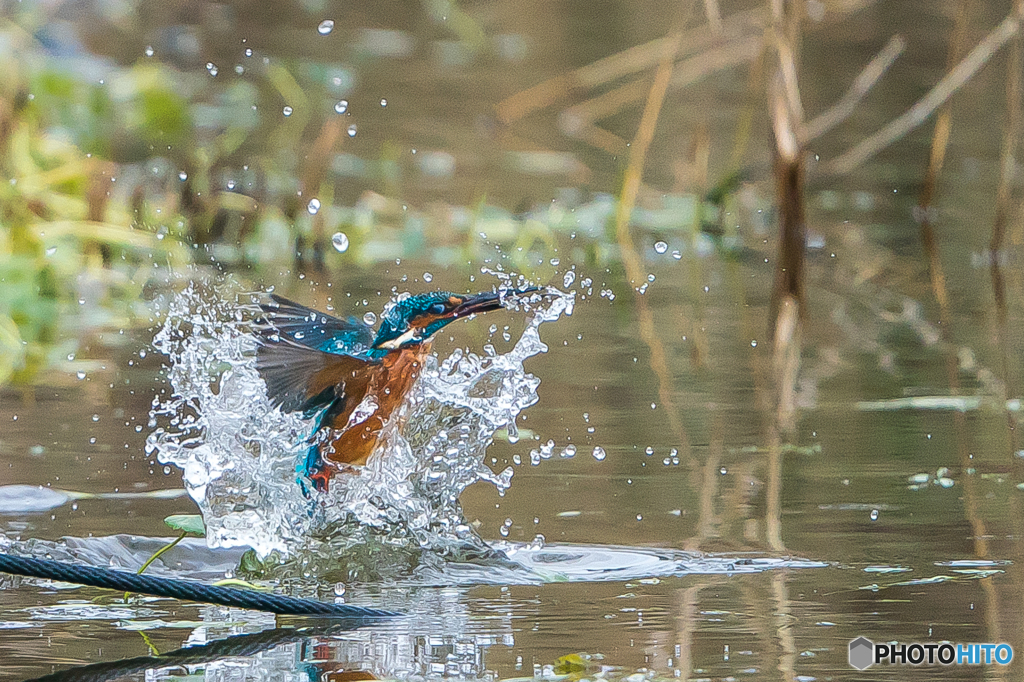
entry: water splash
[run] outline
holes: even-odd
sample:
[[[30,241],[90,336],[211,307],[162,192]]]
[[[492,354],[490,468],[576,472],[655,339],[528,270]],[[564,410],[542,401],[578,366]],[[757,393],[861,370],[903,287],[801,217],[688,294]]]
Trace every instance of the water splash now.
[[[431,563],[440,557],[487,557],[490,551],[463,518],[458,500],[463,489],[480,480],[489,481],[502,492],[511,484],[512,468],[495,474],[482,460],[496,430],[507,429],[512,436],[519,413],[536,402],[539,379],[525,371],[523,361],[548,349],[539,336],[540,325],[571,313],[575,297],[553,289],[523,305],[529,316],[525,330],[511,350],[501,355],[488,346],[483,356],[457,349],[445,359],[429,356],[413,389],[382,429],[378,447],[358,476],[338,475],[327,492],[317,492],[295,472],[313,430],[313,421],[272,408],[255,365],[255,342],[250,333],[254,295],[213,291],[194,283],[170,302],[167,320],[154,339],[154,347],[169,357],[168,394],[154,401],[151,424],[158,426],[146,445],[160,462],[181,467],[186,488],[203,512],[210,547],[251,547],[262,560],[256,572],[305,576],[328,574],[344,564],[349,578],[371,566],[378,576],[382,570],[381,554],[395,559],[396,571]],[[377,406],[366,403],[357,413],[369,413]]]
[[[256,342],[249,332],[252,296],[230,295],[200,283],[193,283],[170,301],[166,321],[154,338],[153,346],[170,359],[166,374],[170,394],[156,397],[150,413],[150,426],[158,426],[147,439],[147,451],[162,463],[175,465],[182,470],[184,485],[203,513],[209,547],[250,546],[262,556],[274,550],[284,551],[302,541],[310,529],[309,501],[296,490],[295,461],[306,449],[313,425],[296,415],[281,413],[267,401],[264,385],[255,367]]]

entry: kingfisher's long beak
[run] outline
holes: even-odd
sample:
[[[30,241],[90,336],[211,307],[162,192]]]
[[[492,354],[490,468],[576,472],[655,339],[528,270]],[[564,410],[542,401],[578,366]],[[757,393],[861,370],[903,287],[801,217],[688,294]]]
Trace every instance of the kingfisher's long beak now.
[[[503,307],[504,300],[513,299],[523,295],[534,293],[542,291],[539,287],[533,287],[517,292],[487,292],[469,296],[459,305],[449,311],[447,315],[453,318],[463,318],[473,314],[488,312]]]

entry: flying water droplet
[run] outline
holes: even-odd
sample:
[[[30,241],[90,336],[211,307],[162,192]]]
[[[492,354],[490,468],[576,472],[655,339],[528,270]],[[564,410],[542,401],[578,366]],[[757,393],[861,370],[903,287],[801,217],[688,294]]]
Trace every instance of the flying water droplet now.
[[[332,244],[337,251],[343,253],[349,248],[349,240],[346,234],[342,232],[337,232],[332,237]]]
[[[371,326],[376,322],[377,318],[376,314],[371,311],[364,313],[362,320],[366,325]]]
[[[593,457],[599,461],[603,461],[606,457],[606,453],[604,449],[600,446],[596,446],[593,451]]]
[[[293,108],[290,106],[285,106],[283,109],[283,115],[287,117],[290,116],[293,112]]]
[[[317,30],[320,35],[329,35],[333,30],[336,23],[332,20],[328,19],[321,22],[318,27]]]
[[[563,284],[566,289],[571,286],[575,280],[575,271],[571,271],[566,272],[563,278]]]
[[[433,278],[433,276],[430,272],[426,272],[423,274],[423,278],[424,282],[428,283],[432,282]]]
[[[184,171],[180,171],[178,175],[179,179],[183,181],[187,180],[188,176],[188,174]]]
[[[870,513],[870,518],[872,521],[876,521],[878,519],[879,515],[879,511],[876,509],[872,509]]]
[[[48,247],[46,250],[46,254],[47,256],[51,256],[55,254],[57,250],[57,246],[51,246],[53,247]]]
[[[663,241],[659,241],[654,244],[655,251],[659,254],[663,254],[667,251],[668,247],[667,243]]]
[[[380,101],[380,106],[383,108],[387,107],[387,100],[383,98]]]
[[[357,132],[357,128],[355,124],[351,124],[353,125],[348,126],[347,131],[348,136],[351,137],[355,137],[355,136]]]
[[[335,104],[334,107],[335,112],[339,114],[343,114],[347,111],[348,105],[348,100],[341,100]]]
[[[207,70],[211,76],[217,76],[218,72],[218,68],[212,62],[208,62],[206,65]]]
[[[148,57],[152,57],[154,54],[154,50],[152,46],[146,46],[145,51],[145,55]]]
[[[316,198],[312,198],[308,203],[307,208],[307,212],[311,215],[316,215],[319,211],[321,207],[321,202]]]
[[[376,454],[384,469],[363,468],[359,476],[337,475],[329,491],[315,491],[296,470],[296,444],[304,452],[317,425],[300,414],[283,412],[270,402],[256,366],[255,343],[249,320],[235,317],[237,288],[225,286],[225,296],[202,286],[191,286],[171,302],[167,323],[154,339],[154,347],[169,357],[167,381],[176,393],[153,407],[147,450],[162,465],[190,466],[198,460],[201,470],[184,482],[200,505],[211,546],[250,546],[261,557],[278,550],[287,560],[274,573],[287,576],[326,575],[383,533],[398,523],[403,535],[393,538],[403,546],[441,552],[470,540],[471,528],[464,522],[455,500],[464,487],[483,479],[504,491],[510,483],[513,467],[496,472],[484,464],[484,453],[498,429],[511,427],[521,410],[536,402],[537,379],[523,370],[522,361],[544,351],[537,328],[569,311],[573,297],[556,295],[538,307],[514,349],[485,357],[458,351],[445,359],[427,356],[402,409],[409,411],[407,422],[386,424]],[[217,382],[195,381],[197,375],[207,376],[212,363],[221,368],[226,361],[230,365]],[[240,441],[258,448],[259,458],[240,456],[233,446]],[[370,416],[375,406],[366,402],[356,422]],[[493,382],[495,367],[503,371],[502,381]],[[320,511],[309,515],[311,498]],[[187,322],[191,334],[177,333]],[[503,524],[507,538],[514,523]],[[185,447],[199,438],[199,447]],[[524,466],[528,448],[519,459]]]

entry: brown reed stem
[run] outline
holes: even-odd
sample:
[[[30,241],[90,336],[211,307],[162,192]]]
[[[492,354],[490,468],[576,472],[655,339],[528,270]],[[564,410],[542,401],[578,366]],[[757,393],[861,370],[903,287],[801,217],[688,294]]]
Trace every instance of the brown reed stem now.
[[[667,47],[652,84],[636,135],[631,145],[621,193],[616,212],[616,234],[628,281],[633,288],[646,279],[629,230],[629,223],[640,187],[645,162],[672,74],[674,61],[681,36],[677,32],[672,43]],[[656,333],[653,315],[644,297],[634,290],[641,338],[650,349],[650,364],[659,380],[659,400],[666,413],[670,426],[679,441],[681,453],[687,461],[691,459],[690,440],[674,404],[671,376],[664,347]]]
[[[880,151],[901,138],[926,120],[979,70],[1019,29],[1020,20],[1015,11],[991,31],[981,42],[941,79],[939,83],[905,113],[888,124],[876,133],[862,141],[827,165],[825,171],[837,174],[849,173]]]
[[[1000,155],[1000,173],[996,199],[996,211],[989,248],[991,276],[996,313],[996,340],[1000,356],[1003,391],[1001,398],[1003,402],[1016,391],[1009,367],[1006,288],[1001,266],[1001,259],[1007,225],[1011,211],[1012,180],[1016,165],[1016,150],[1021,131],[1022,66],[1024,59],[1024,48],[1022,38],[1019,32],[1013,39],[1007,73],[1006,95],[1007,119],[1004,129]],[[1020,460],[1013,455],[1018,451],[1015,415],[1007,409],[1006,413],[1010,459],[1015,462]],[[1018,13],[1024,6],[1024,2],[1017,1]]]

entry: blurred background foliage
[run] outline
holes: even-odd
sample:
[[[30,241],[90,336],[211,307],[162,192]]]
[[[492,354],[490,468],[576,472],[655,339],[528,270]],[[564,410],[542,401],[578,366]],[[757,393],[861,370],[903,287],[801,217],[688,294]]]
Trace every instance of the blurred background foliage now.
[[[522,34],[491,33],[456,3],[433,0],[365,10],[364,27],[341,27],[319,17],[360,13],[319,4],[181,3],[170,9],[145,2],[7,3],[0,31],[0,168],[8,182],[0,183],[0,382],[26,383],[43,367],[74,357],[73,334],[58,335],[57,326],[67,310],[87,305],[89,326],[133,325],[146,285],[192,263],[258,271],[269,267],[320,272],[410,257],[447,267],[494,259],[496,246],[516,269],[542,281],[554,276],[559,248],[574,262],[607,263],[616,260],[610,222],[615,210],[616,171],[592,188],[592,172],[571,152],[531,149],[501,133],[488,99],[509,89],[497,80],[506,66],[523,61],[530,45]],[[635,211],[636,228],[687,233],[686,243],[708,254],[721,244],[721,231],[699,232],[702,220],[710,227],[737,184],[733,175],[704,208],[692,192],[675,192]],[[449,112],[431,110],[447,97],[474,97]],[[549,193],[552,178],[567,186],[552,199],[533,201],[530,197]],[[399,74],[409,61],[433,72]],[[496,163],[475,142],[501,149]],[[418,103],[416,90],[438,89]],[[474,74],[481,77],[479,94],[472,95]],[[473,139],[459,139],[467,125]],[[386,23],[396,28],[365,28]]]
[[[270,283],[312,272],[332,277],[389,263],[474,272],[499,262],[540,282],[562,283],[566,270],[578,266],[601,274],[596,296],[615,283],[643,292],[645,275],[629,264],[682,261],[695,288],[705,260],[776,265],[775,137],[770,102],[778,39],[769,4],[758,2],[509,3],[438,0],[350,4],[321,0],[156,3],[145,0],[14,0],[4,3],[0,30],[0,200],[0,382],[25,382],[43,367],[70,358],[79,329],[57,335],[58,324],[113,328],[149,322],[147,286],[166,284],[190,266],[225,268]],[[829,111],[887,40],[900,45],[867,101],[835,135],[820,135],[806,148],[809,257],[845,247],[843,264],[852,271],[841,297],[868,280],[926,301],[928,262],[912,247],[919,239],[912,221],[931,135],[925,127],[841,179],[816,165],[820,153],[831,160],[913,104],[944,75],[954,27],[969,47],[1010,11],[1009,3],[978,4],[958,16],[962,3],[921,3],[919,14],[868,0],[813,0],[797,4],[799,92],[810,114]],[[616,231],[616,216],[631,148],[656,70],[673,36],[678,36],[674,68],[635,196],[629,197],[628,240]],[[992,175],[1001,142],[993,125],[984,137],[965,127],[949,148],[964,164],[946,172],[961,188],[972,167]],[[1003,110],[1001,72],[990,68],[969,82],[961,116]],[[987,228],[939,241],[936,249],[986,258]],[[698,303],[680,335],[692,341],[696,367],[706,350]],[[899,298],[862,288],[875,320]],[[973,212],[983,224],[993,211],[988,199]],[[974,197],[953,189],[949,203]],[[761,300],[760,279],[749,294]],[[630,258],[635,243],[644,257]]]

